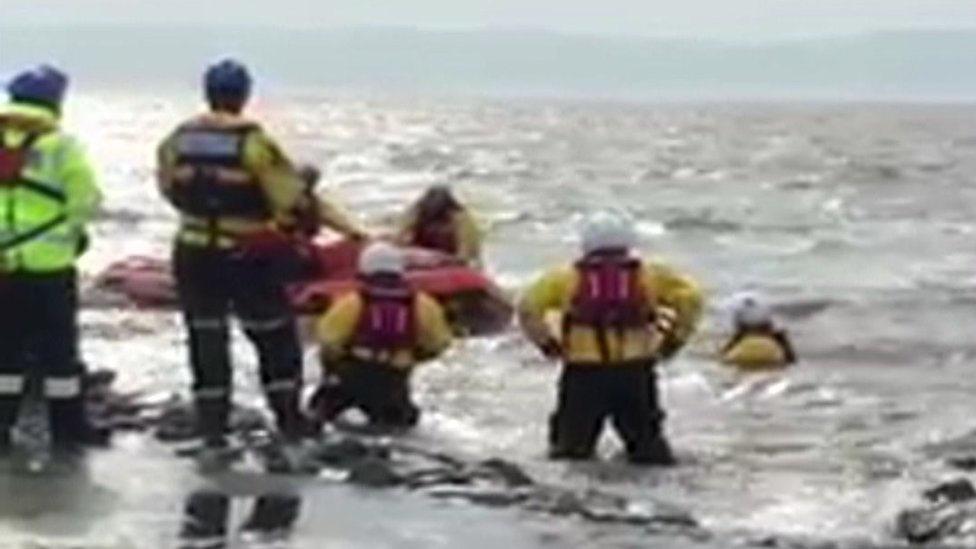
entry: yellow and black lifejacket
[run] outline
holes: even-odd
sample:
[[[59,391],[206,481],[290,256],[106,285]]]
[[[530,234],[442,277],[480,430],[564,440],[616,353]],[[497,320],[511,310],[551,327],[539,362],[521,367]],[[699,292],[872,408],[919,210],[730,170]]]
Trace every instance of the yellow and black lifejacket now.
[[[256,177],[245,166],[245,148],[249,135],[258,130],[257,125],[247,124],[231,126],[221,126],[198,122],[184,125],[178,129],[174,138],[176,158],[173,182],[169,197],[180,211],[191,216],[207,219],[233,218],[257,221],[268,221],[272,215],[271,203]]]

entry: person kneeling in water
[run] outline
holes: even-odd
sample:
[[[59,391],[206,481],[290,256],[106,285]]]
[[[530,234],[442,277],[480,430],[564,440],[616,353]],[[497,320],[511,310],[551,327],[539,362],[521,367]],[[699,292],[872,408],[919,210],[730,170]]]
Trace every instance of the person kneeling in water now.
[[[774,319],[771,309],[758,295],[746,294],[737,298],[732,310],[734,330],[729,340],[721,350],[721,360],[724,364],[748,371],[778,369],[794,363],[796,359],[789,335]]]
[[[316,425],[332,421],[347,409],[355,407],[362,410],[375,426],[407,428],[415,426],[421,415],[411,396],[410,378],[416,365],[420,362],[438,357],[450,346],[452,335],[441,307],[432,297],[411,289],[404,278],[404,259],[402,253],[390,244],[378,242],[368,246],[360,256],[359,267],[361,286],[359,290],[339,298],[320,321],[318,330],[324,379],[310,402],[313,421]]]

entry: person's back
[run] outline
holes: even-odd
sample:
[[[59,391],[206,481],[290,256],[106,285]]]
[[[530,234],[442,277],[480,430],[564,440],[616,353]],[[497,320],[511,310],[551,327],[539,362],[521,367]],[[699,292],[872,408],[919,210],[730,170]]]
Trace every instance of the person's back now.
[[[78,142],[60,131],[59,120],[68,82],[67,75],[52,67],[44,66],[19,74],[7,85],[11,101],[0,110],[0,219],[4,220],[0,229],[0,292],[3,296],[0,308],[0,446],[8,445],[28,373],[33,378],[43,378],[43,391],[47,399],[53,444],[64,449],[75,449],[87,443],[105,441],[89,424],[82,401],[82,363],[78,355],[77,290],[75,263],[85,244],[85,229],[101,199],[94,172]]]
[[[252,81],[248,70],[237,61],[225,60],[208,67],[203,82],[210,111],[179,125],[159,146],[159,191],[179,213],[181,223],[174,242],[173,262],[179,300],[189,337],[189,351],[200,430],[208,449],[207,459],[218,459],[224,448],[231,403],[232,374],[229,341],[229,316],[235,315],[257,351],[262,383],[280,432],[290,441],[298,440],[303,431],[299,403],[302,355],[296,333],[294,316],[277,263],[280,256],[259,246],[269,234],[274,244],[278,225],[287,222],[304,197],[304,186],[292,163],[271,137],[259,125],[241,115],[251,93]]]
[[[582,233],[583,257],[571,266],[558,268],[545,273],[526,290],[519,303],[519,320],[524,333],[546,356],[563,362],[555,411],[550,418],[550,456],[561,459],[588,459],[592,456],[605,419],[609,416],[625,445],[629,458],[636,463],[666,465],[674,461],[663,431],[663,414],[658,397],[656,363],[680,351],[695,328],[701,308],[701,296],[695,282],[660,264],[651,263],[633,255],[634,237],[632,226],[616,216],[603,215],[589,220]],[[553,312],[562,316],[561,328],[554,330],[545,318]]]
[[[762,299],[752,294],[739,296],[733,311],[733,332],[720,351],[720,360],[725,364],[745,371],[779,369],[794,363],[796,359],[791,341],[785,329],[779,326],[774,318],[770,309]]]

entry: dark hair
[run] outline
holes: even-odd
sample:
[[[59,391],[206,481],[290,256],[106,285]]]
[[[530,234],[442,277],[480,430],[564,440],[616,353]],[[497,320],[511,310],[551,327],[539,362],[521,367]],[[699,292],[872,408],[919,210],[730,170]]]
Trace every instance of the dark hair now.
[[[246,99],[239,98],[215,97],[210,97],[207,101],[210,109],[214,112],[223,112],[233,114],[240,114],[243,110],[246,103]]]
[[[433,186],[425,191],[418,204],[418,214],[421,219],[430,220],[442,219],[456,211],[461,207],[459,203],[449,188],[441,186]]]

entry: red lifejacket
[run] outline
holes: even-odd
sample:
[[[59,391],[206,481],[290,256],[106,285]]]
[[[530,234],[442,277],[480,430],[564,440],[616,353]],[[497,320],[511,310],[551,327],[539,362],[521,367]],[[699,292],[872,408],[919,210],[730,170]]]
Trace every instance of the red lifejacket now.
[[[359,291],[364,304],[351,343],[352,348],[371,350],[377,359],[403,349],[412,349],[415,344],[416,325],[415,310],[416,293],[403,282],[393,285],[383,285],[368,283]]]
[[[411,245],[443,252],[452,255],[456,255],[460,249],[456,227],[454,220],[454,208],[435,218],[425,218],[419,215],[414,226]]]
[[[654,322],[654,296],[648,294],[642,283],[642,263],[637,259],[621,254],[606,255],[592,254],[577,262],[575,266],[579,277],[579,282],[569,310],[565,316],[563,328],[564,338],[573,327],[585,327],[595,330],[601,353],[606,361],[608,354],[606,336],[610,330],[621,333],[627,330],[646,328]]]
[[[31,180],[25,176],[24,172],[31,160],[32,149],[37,140],[44,136],[48,131],[41,131],[29,132],[20,144],[16,146],[7,146],[3,135],[7,129],[0,119],[0,187],[26,186],[35,190],[44,186]]]

